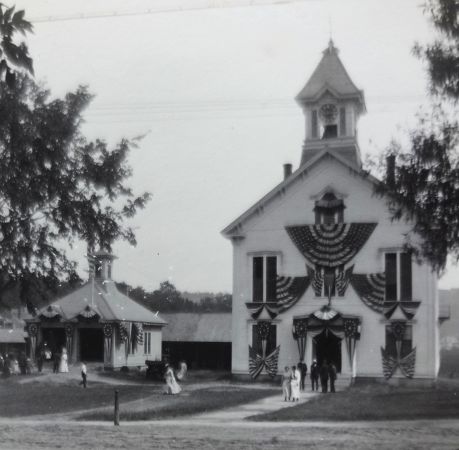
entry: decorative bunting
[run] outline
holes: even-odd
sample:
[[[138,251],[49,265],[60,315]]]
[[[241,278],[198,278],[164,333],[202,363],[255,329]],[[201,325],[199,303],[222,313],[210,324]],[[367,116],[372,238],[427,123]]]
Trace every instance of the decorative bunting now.
[[[66,323],[64,329],[65,327],[66,343],[66,348],[68,356],[69,362],[72,360],[73,338],[74,332],[74,328],[72,324],[68,323]]]
[[[88,305],[86,305],[84,309],[77,315],[80,319],[84,319],[89,320],[93,319],[95,320],[100,318],[100,315],[98,311],[96,306]]]
[[[60,308],[56,305],[50,305],[40,310],[39,315],[42,319],[58,319],[62,318],[62,313]]]
[[[269,315],[272,320],[281,312],[279,307],[276,302],[251,302],[249,303],[245,303],[253,319],[258,319],[258,318],[265,309]]]
[[[113,326],[109,323],[105,323],[103,326],[103,332],[105,337],[108,338],[112,337],[113,331]]]
[[[303,295],[307,289],[310,283],[310,279],[308,276],[302,277],[292,277],[278,276],[276,284],[276,294],[277,304],[279,308],[279,312],[283,312],[293,306]]]
[[[122,343],[125,343],[127,341],[129,341],[130,335],[130,324],[126,322],[121,322],[117,325],[119,326],[120,339]]]
[[[322,274],[319,268],[317,271],[310,267],[311,266],[306,265],[308,276],[310,278],[312,287],[316,296],[319,297],[322,295],[322,289],[324,281]]]
[[[143,324],[139,322],[132,324],[134,325],[135,339],[136,344],[141,345],[143,344]]]
[[[360,318],[343,318],[344,335],[347,349],[348,352],[349,364],[352,369],[354,357],[357,339],[361,338],[360,337],[359,327],[360,325]]]
[[[312,316],[322,321],[329,321],[333,319],[339,315],[340,314],[336,311],[332,309],[327,305],[325,305],[319,310],[313,313]]]
[[[383,374],[386,379],[390,379],[395,372],[398,367],[404,376],[408,378],[412,378],[415,372],[416,352],[416,348],[413,349],[409,354],[402,358],[398,357],[400,356],[395,357],[388,353],[385,349],[381,347],[382,362],[383,368]]]
[[[413,301],[385,301],[383,304],[383,313],[386,318],[390,319],[398,306],[403,313],[406,319],[410,320],[414,317],[421,302],[417,301]]]
[[[385,273],[377,273],[375,274],[353,274],[351,280],[351,284],[364,303],[369,307],[378,313],[382,313],[383,309],[385,293]]]
[[[108,365],[112,364],[111,363],[111,359],[113,340],[113,328],[112,324],[108,323],[103,324],[104,344],[104,363]]]
[[[336,277],[335,283],[336,285],[336,289],[339,296],[344,296],[352,276],[354,266],[353,265],[348,268],[348,269],[340,271]]]
[[[275,350],[265,357],[260,355],[249,345],[249,373],[253,379],[257,378],[264,368],[270,377],[274,378],[277,374],[278,360],[280,350],[280,346],[277,346]]]
[[[345,224],[342,223],[338,224],[327,224],[295,226],[286,227],[287,232],[298,249],[309,262],[315,265],[327,267],[338,267],[344,265],[352,259],[364,245],[373,232],[377,224],[375,223],[357,223]]]
[[[297,342],[299,354],[299,361],[304,360],[306,348],[307,328],[307,319],[294,319],[292,332],[294,338]]]

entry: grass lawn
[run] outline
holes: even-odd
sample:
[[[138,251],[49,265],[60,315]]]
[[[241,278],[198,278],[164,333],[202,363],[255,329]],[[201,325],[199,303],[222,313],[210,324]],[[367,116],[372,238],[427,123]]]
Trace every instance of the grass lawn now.
[[[150,400],[153,404],[157,399],[157,406],[154,408],[146,408],[142,410],[124,410],[120,406],[120,420],[130,421],[137,420],[154,420],[167,419],[217,410],[250,402],[279,393],[279,389],[255,388],[251,389],[234,386],[226,386],[222,387],[214,387],[189,391],[183,391],[179,396],[169,396],[157,394]],[[109,421],[113,420],[113,410],[87,412],[78,417],[79,420],[104,420]]]
[[[87,389],[83,389],[75,380],[71,380],[67,383],[44,383],[39,381],[20,384],[13,377],[6,380],[0,380],[0,417],[12,417],[61,413],[111,405],[114,400],[114,388],[118,390],[123,401],[134,400],[151,395],[155,390],[159,392],[162,386],[138,386],[124,385],[116,386],[98,383],[91,383]]]
[[[375,385],[377,386],[354,387],[348,390],[334,394],[322,394],[303,404],[275,412],[250,417],[249,420],[260,421],[333,421],[422,419],[459,418],[459,386],[443,386],[435,388],[417,389]]]

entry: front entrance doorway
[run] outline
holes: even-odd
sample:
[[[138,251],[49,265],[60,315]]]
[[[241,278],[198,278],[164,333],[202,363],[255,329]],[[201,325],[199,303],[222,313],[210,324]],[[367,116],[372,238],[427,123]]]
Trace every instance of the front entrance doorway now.
[[[102,329],[94,328],[81,328],[79,332],[80,360],[83,361],[98,361],[103,362],[104,358],[104,338]]]
[[[45,342],[47,346],[53,354],[57,353],[61,353],[62,349],[66,346],[66,339],[65,332],[64,328],[42,327],[42,333],[43,345]]]
[[[313,339],[313,355],[314,353],[320,368],[324,360],[327,360],[327,362],[333,362],[335,365],[338,373],[342,372],[341,371],[341,339],[328,330],[326,329],[323,331]]]

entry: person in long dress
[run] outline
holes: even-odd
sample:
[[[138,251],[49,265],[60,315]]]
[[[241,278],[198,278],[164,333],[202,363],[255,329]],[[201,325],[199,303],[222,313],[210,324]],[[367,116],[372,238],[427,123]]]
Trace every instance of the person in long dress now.
[[[292,366],[291,375],[291,379],[290,383],[291,387],[291,395],[292,401],[299,401],[300,393],[300,378],[301,376],[299,370],[297,370],[296,366]]]
[[[284,397],[284,401],[290,401],[291,397],[291,387],[290,385],[291,381],[291,377],[290,368],[287,366],[285,366],[284,371],[282,375],[281,384]]]
[[[68,360],[67,351],[64,347],[62,350],[59,366],[58,372],[61,373],[68,373],[69,371],[68,364]]]
[[[173,369],[172,368],[168,363],[166,366],[165,378],[166,386],[166,393],[169,394],[175,395],[180,393],[181,389],[175,378]]]

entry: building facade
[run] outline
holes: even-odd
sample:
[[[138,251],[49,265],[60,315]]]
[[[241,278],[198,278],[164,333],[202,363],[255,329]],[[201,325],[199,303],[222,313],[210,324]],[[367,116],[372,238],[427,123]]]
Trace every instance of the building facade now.
[[[291,366],[303,360],[309,365],[314,358],[321,364],[326,360],[334,362],[342,378],[414,378],[435,379],[439,366],[439,313],[436,275],[428,263],[418,263],[405,249],[405,237],[412,227],[405,221],[392,221],[386,200],[375,194],[374,189],[378,181],[362,169],[360,151],[357,141],[357,125],[360,115],[365,112],[364,94],[353,83],[339,58],[337,50],[331,41],[318,66],[296,99],[305,116],[306,133],[299,168],[292,173],[290,165],[284,165],[284,180],[264,197],[225,228],[222,233],[233,244],[232,372],[236,375],[277,375],[286,365]]]
[[[90,280],[79,288],[38,311],[35,317],[25,320],[30,343],[30,356],[34,361],[38,351],[46,345],[53,353],[66,350],[70,362],[83,361],[99,361],[107,368],[135,367],[144,366],[146,360],[162,361],[162,328],[167,324],[161,317],[120,292],[111,277],[114,256],[106,252],[99,252],[90,257]]]

